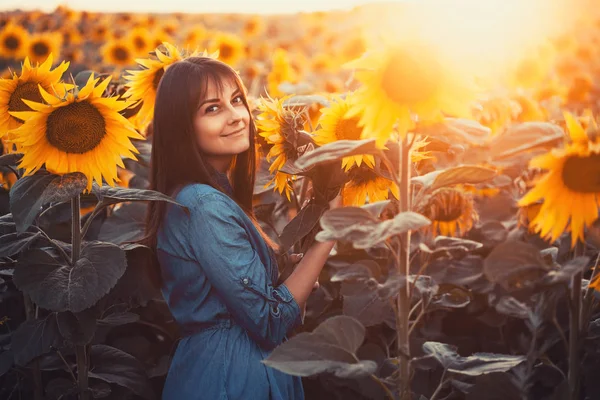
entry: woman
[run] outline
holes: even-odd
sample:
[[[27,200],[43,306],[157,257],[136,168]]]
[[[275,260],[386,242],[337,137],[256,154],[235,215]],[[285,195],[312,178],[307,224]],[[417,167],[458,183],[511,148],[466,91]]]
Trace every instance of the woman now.
[[[333,246],[334,242],[314,243],[284,283],[276,286],[278,271],[270,240],[262,231],[252,215],[252,200],[255,177],[255,127],[249,110],[244,87],[237,73],[224,63],[207,57],[191,57],[170,65],[161,80],[157,91],[153,128],[150,188],[171,196],[189,210],[162,202],[152,202],[148,209],[146,242],[156,251],[160,269],[157,273],[164,297],[183,334],[173,357],[163,392],[163,399],[300,399],[304,397],[300,378],[284,374],[261,363],[289,332],[302,323],[305,303]],[[339,196],[329,206],[336,207],[341,204]]]

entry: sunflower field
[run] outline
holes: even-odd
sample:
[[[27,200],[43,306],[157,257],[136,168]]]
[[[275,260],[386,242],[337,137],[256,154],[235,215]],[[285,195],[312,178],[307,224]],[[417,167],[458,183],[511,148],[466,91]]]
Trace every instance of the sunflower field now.
[[[264,230],[277,243],[281,282],[294,270],[289,254],[305,252],[315,241],[337,240],[308,303],[304,323],[263,361],[269,367],[303,378],[306,399],[530,400],[600,400],[600,10],[589,0],[574,0],[561,9],[558,1],[497,2],[495,35],[489,32],[494,24],[475,13],[477,1],[462,9],[432,2],[426,7],[410,2],[358,6],[350,10],[279,15],[105,13],[77,11],[62,5],[53,11],[4,11],[0,18],[0,399],[158,399],[180,332],[162,296],[145,271],[153,259],[151,249],[136,242],[142,237],[147,203],[176,201],[147,188],[155,95],[163,73],[172,63],[190,56],[214,57],[234,67],[245,84],[258,132],[259,169],[255,186],[254,213]],[[343,207],[329,210],[326,204],[341,192]]]

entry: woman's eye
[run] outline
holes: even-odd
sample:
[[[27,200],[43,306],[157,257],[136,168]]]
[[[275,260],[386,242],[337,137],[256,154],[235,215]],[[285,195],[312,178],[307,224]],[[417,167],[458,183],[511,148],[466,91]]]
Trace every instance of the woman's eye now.
[[[205,109],[205,113],[210,113],[216,111],[218,107],[215,105],[211,105],[213,106],[210,106]]]
[[[233,99],[234,104],[235,103],[243,103],[243,99],[241,95],[237,96]]]

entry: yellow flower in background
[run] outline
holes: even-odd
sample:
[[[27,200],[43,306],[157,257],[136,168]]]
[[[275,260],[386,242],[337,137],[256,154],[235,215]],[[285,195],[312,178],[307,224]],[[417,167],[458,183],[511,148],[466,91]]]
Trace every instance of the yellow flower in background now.
[[[120,67],[125,67],[133,65],[135,62],[135,50],[132,42],[124,38],[119,39],[113,39],[109,41],[102,47],[101,52],[104,63],[114,65]]]
[[[284,95],[284,93],[278,88],[283,82],[294,83],[297,81],[297,76],[292,66],[286,51],[280,48],[277,48],[272,57],[271,69],[267,76],[267,89],[270,96],[277,97]]]
[[[462,236],[468,232],[472,227],[474,222],[478,220],[478,216],[474,208],[472,197],[458,188],[440,188],[433,192],[421,208],[419,212],[431,220],[432,224],[427,229],[434,236],[440,235],[447,236]]]
[[[375,173],[373,169],[363,166],[351,168],[348,173],[350,179],[344,186],[342,190],[342,199],[344,206],[362,206],[368,202],[371,203],[388,199],[390,191],[396,199],[399,199],[399,187],[394,182]]]
[[[25,28],[12,22],[8,22],[5,26],[0,29],[0,57],[5,58],[20,59],[24,58],[27,54],[29,38],[29,34]]]
[[[320,128],[314,132],[314,140],[317,145],[322,146],[326,144],[340,140],[360,140],[363,129],[359,125],[360,116],[348,116],[350,107],[356,99],[351,95],[343,99],[338,97],[331,102],[329,107],[320,109],[322,113],[319,120]],[[356,155],[354,156],[344,157],[342,161],[342,167],[346,172],[355,165],[360,166],[364,162],[368,167],[373,168],[375,163],[373,155]]]
[[[294,161],[298,158],[296,142],[297,132],[302,129],[304,122],[302,116],[291,110],[284,108],[283,103],[288,97],[278,99],[260,99],[256,109],[260,112],[256,119],[256,125],[260,138],[259,142],[264,152],[268,152],[266,156],[267,161],[271,163],[268,171],[275,176],[267,185],[275,182],[275,189],[281,193],[285,192],[286,197],[290,200],[292,191],[291,184],[296,177],[279,171],[289,160]]]
[[[598,217],[598,209],[600,205],[600,143],[597,128],[593,123],[588,133],[583,127],[570,113],[564,113],[565,119],[570,140],[563,149],[555,149],[549,153],[534,158],[530,163],[530,167],[536,167],[548,171],[536,184],[518,203],[521,208],[544,200],[537,216],[530,222],[530,226],[545,239],[556,241],[563,232],[571,232],[571,246],[574,247],[578,240],[584,241],[584,230],[593,224]]]
[[[98,85],[99,78],[94,79],[93,73],[83,88],[77,92],[69,91],[64,99],[50,94],[40,86],[39,90],[46,104],[29,101],[24,101],[34,111],[11,112],[11,116],[24,120],[24,124],[15,130],[12,140],[16,143],[24,154],[18,168],[25,168],[25,175],[32,174],[44,165],[48,171],[57,174],[80,172],[86,175],[88,180],[87,191],[90,191],[94,180],[101,186],[103,179],[111,186],[118,182],[117,167],[125,168],[121,157],[137,160],[134,153],[139,153],[129,139],[144,139],[135,130],[131,123],[118,113],[131,105],[126,102],[120,101],[115,97],[109,98],[102,97],[110,81],[109,77]]]
[[[154,49],[153,43],[154,44],[153,38],[149,31],[145,28],[141,27],[137,27],[132,29],[126,37],[126,39],[130,42],[135,56],[147,56],[149,52]]]
[[[547,113],[536,100],[524,94],[518,94],[512,98],[519,104],[520,110],[517,116],[516,115],[516,120],[520,122],[537,121],[546,121],[548,117]]]
[[[472,92],[463,76],[457,72],[452,62],[428,45],[415,40],[414,41],[389,44],[379,49],[368,52],[361,58],[345,65],[350,68],[356,68],[355,77],[363,85],[356,91],[357,103],[351,112],[357,115],[362,113],[360,123],[364,127],[363,138],[375,138],[379,147],[383,147],[390,136],[395,125],[402,138],[414,126],[414,116],[420,121],[435,121],[441,118],[444,113],[454,116],[469,116],[468,105]]]
[[[243,41],[238,36],[229,33],[219,32],[213,38],[211,45],[211,52],[218,52],[219,56],[219,60],[231,66],[235,66],[243,57],[245,52]]]
[[[204,47],[205,42],[208,37],[208,31],[204,26],[200,25],[194,25],[194,27],[187,32],[184,38],[184,46],[188,51],[193,50]]]
[[[158,48],[155,51],[156,58],[152,58],[136,59],[136,62],[145,69],[137,70],[127,70],[128,75],[123,76],[129,83],[126,85],[129,87],[124,96],[133,102],[143,101],[142,107],[138,113],[138,125],[144,129],[152,121],[157,88],[159,83],[167,68],[172,64],[184,58],[181,52],[173,45],[165,41],[163,44],[165,51]],[[189,56],[199,55],[196,52]],[[215,54],[210,56],[214,58]]]
[[[32,67],[28,58],[25,58],[20,77],[15,73],[12,78],[6,79],[0,79],[0,137],[3,137],[7,132],[20,126],[24,122],[8,112],[29,111],[33,110],[23,100],[38,102],[42,102],[42,97],[38,85],[46,91],[63,97],[66,91],[74,86],[73,85],[60,83],[62,76],[69,66],[69,62],[63,62],[52,70],[53,56],[51,53],[48,58],[40,66]]]
[[[46,33],[44,33],[31,35],[28,46],[28,56],[31,61],[35,63],[40,62],[40,63],[46,60],[51,53],[57,58],[60,58],[60,53],[62,45],[62,35],[58,32]]]
[[[253,16],[246,20],[243,28],[243,32],[246,37],[252,37],[257,35],[264,29],[263,25],[264,25],[262,18],[258,16]]]

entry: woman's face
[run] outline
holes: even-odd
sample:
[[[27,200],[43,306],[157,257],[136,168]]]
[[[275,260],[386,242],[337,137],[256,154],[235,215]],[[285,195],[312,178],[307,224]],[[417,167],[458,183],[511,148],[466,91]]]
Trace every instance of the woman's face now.
[[[242,93],[233,79],[223,81],[223,89],[221,93],[213,82],[209,82],[205,99],[200,102],[195,113],[193,123],[198,146],[209,163],[219,171],[225,172],[229,166],[234,156],[248,150],[250,145],[249,131],[250,115],[243,101]]]

